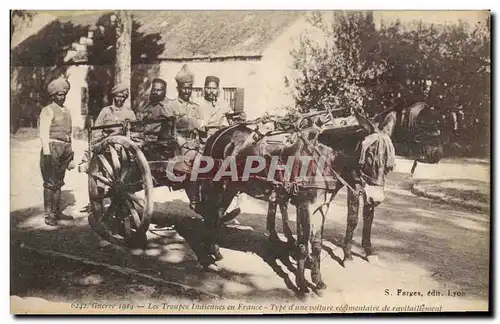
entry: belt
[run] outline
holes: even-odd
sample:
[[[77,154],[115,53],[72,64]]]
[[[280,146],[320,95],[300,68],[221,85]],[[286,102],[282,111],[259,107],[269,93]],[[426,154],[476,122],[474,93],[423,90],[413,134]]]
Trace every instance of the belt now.
[[[187,139],[195,139],[197,138],[197,134],[195,130],[177,130],[177,133],[181,136]]]
[[[49,142],[67,143],[71,144],[69,143],[71,143],[71,139],[67,140],[63,140],[59,139],[49,138]]]

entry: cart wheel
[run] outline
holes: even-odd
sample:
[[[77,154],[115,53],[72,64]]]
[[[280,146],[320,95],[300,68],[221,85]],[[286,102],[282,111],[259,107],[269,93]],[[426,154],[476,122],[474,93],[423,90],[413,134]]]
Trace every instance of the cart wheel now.
[[[153,182],[150,168],[148,162],[139,147],[128,138],[123,136],[110,136],[93,148],[93,154],[89,163],[88,172],[89,197],[91,210],[88,220],[91,227],[104,239],[114,244],[129,246],[147,245],[146,233],[149,227],[154,205],[152,198]],[[136,193],[142,190],[144,194],[144,198],[139,197]]]

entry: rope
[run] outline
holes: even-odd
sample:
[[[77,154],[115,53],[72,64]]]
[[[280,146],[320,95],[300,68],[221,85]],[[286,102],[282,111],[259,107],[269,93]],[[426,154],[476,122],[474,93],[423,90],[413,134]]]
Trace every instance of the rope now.
[[[361,193],[356,192],[347,182],[347,181],[342,178],[331,166],[328,166],[330,170],[340,182],[350,190],[355,195],[357,196]],[[299,133],[299,137],[306,143],[306,147],[307,145],[311,146],[316,153],[321,156],[321,153],[316,146],[312,145],[303,135],[304,134]],[[314,161],[318,164],[320,163],[314,157]],[[325,189],[329,189],[327,185]]]

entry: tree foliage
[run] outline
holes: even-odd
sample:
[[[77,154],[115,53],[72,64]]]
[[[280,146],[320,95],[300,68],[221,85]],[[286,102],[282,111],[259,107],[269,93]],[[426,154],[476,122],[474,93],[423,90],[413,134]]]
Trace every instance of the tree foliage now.
[[[490,50],[489,21],[486,20],[472,27],[463,20],[451,25],[426,25],[421,22],[403,24],[398,21],[376,27],[371,12],[348,12],[335,12],[333,19],[327,20],[322,13],[314,13],[309,19],[312,25],[322,30],[325,36],[325,43],[315,41],[306,35],[302,37],[299,48],[292,51],[294,59],[294,68],[302,72],[296,81],[296,103],[303,111],[313,108],[322,109],[326,103],[333,108],[361,108],[372,114],[393,105],[410,105],[420,101],[426,101],[443,111],[461,106],[466,112],[489,118],[490,94]]]

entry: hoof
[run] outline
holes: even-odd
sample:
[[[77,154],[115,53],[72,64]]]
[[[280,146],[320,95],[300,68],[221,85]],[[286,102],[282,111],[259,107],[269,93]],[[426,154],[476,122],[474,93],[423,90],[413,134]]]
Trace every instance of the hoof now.
[[[321,282],[317,284],[316,287],[317,290],[323,290],[327,288],[327,285],[323,282]]]
[[[346,258],[343,260],[343,264],[344,268],[348,268],[354,264],[354,261],[352,257],[348,258]]]
[[[45,224],[51,226],[57,226],[58,224],[57,220],[54,218],[46,218],[45,220]]]
[[[327,287],[325,283],[321,282],[315,285],[317,286],[314,288],[314,292],[320,297],[322,297]]]
[[[215,260],[215,261],[219,261],[223,260],[224,257],[223,256],[220,252],[218,253],[213,254],[213,256]]]
[[[374,264],[379,264],[379,259],[378,255],[368,255],[367,258],[368,262]]]
[[[205,271],[210,272],[219,272],[219,269],[217,265],[213,264],[208,264],[210,265],[207,265],[203,267]]]
[[[310,297],[309,292],[310,292],[308,288],[306,287],[302,288],[299,288],[296,295],[297,295],[298,298],[303,301],[307,301]]]

